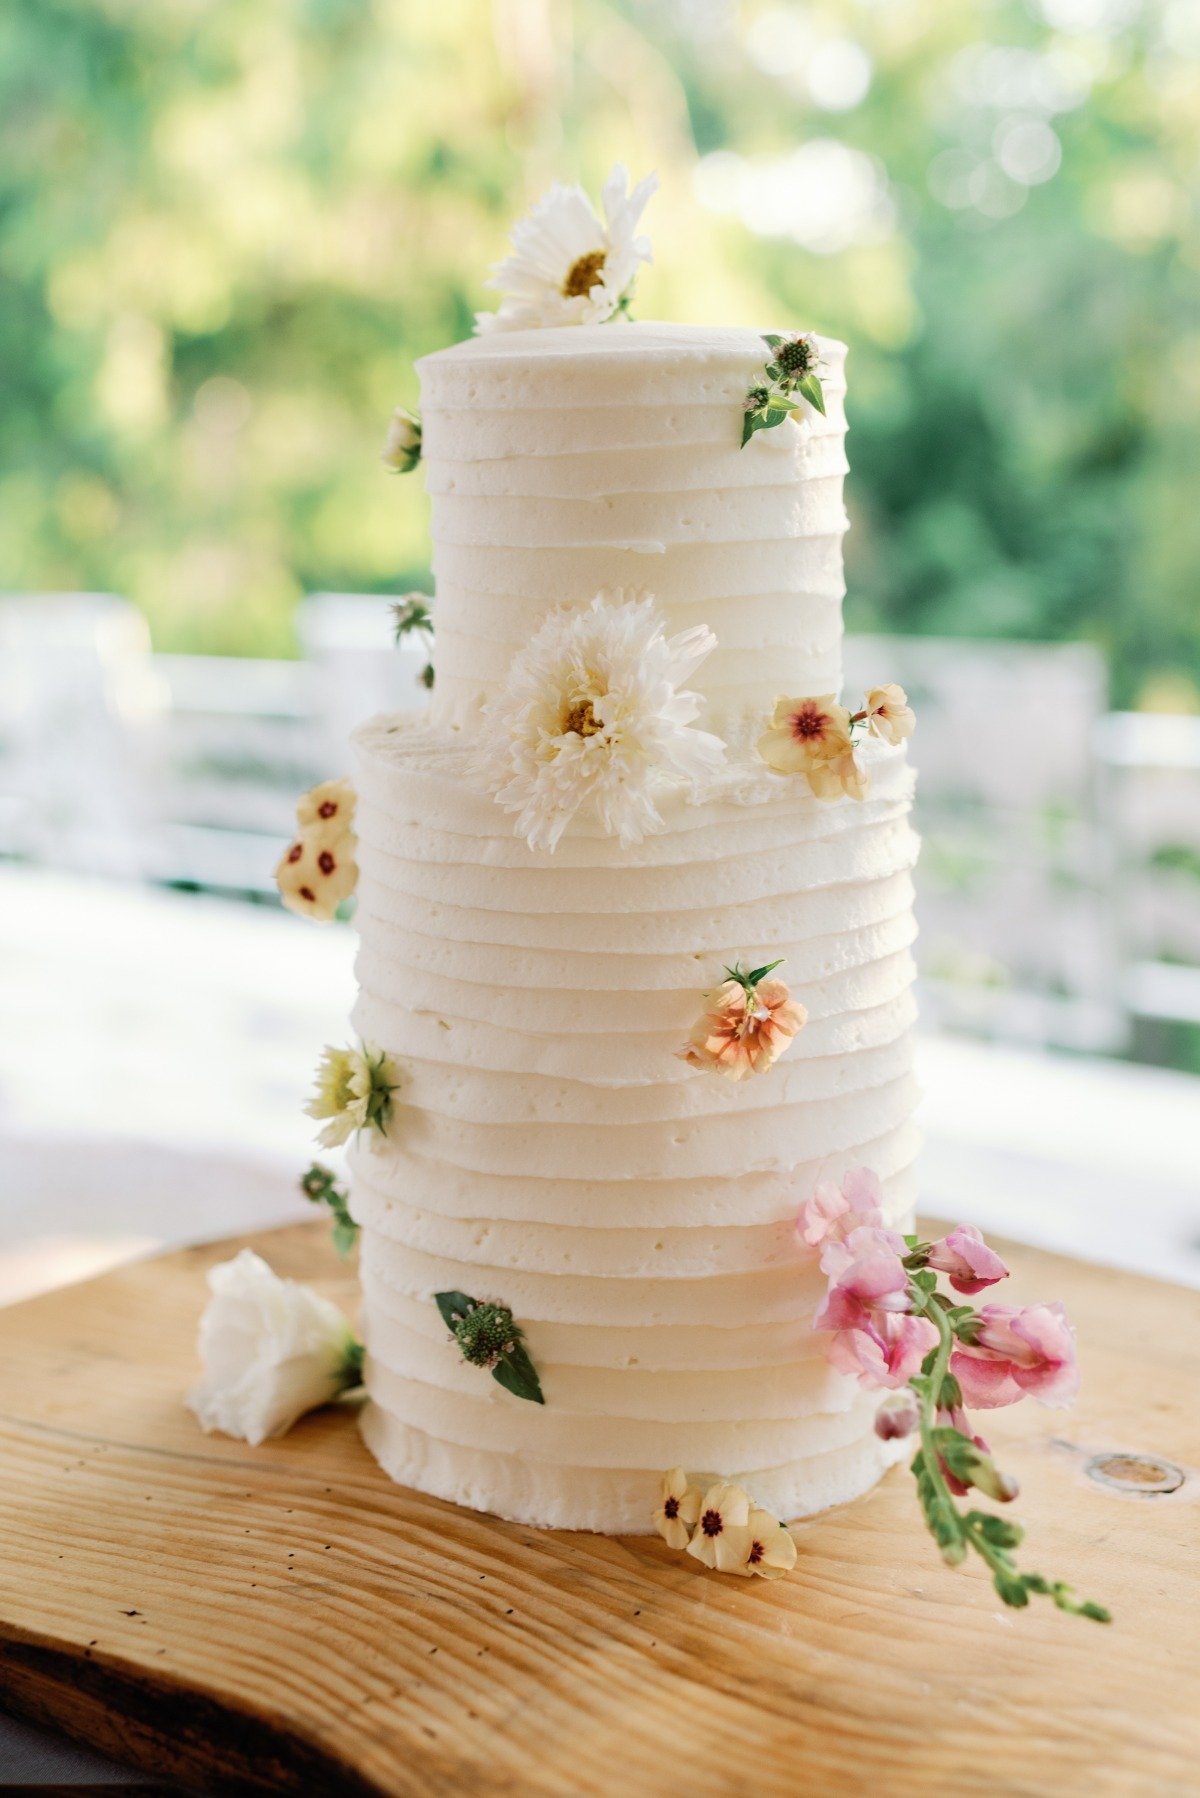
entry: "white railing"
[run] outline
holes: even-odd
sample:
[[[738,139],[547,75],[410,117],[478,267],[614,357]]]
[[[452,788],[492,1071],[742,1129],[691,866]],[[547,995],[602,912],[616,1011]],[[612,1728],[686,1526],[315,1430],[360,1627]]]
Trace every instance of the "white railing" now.
[[[1139,1019],[1200,1025],[1200,719],[1105,713],[1103,662],[1088,647],[859,637],[847,641],[847,689],[893,677],[907,686],[919,711],[917,820],[926,841],[920,870],[921,956],[926,1015],[953,1028],[1086,1050],[1121,1050]],[[304,659],[286,662],[152,654],[143,622],[126,602],[104,595],[0,597],[0,855],[46,865],[272,899],[271,870],[290,828],[295,794],[346,765],[345,738],[353,723],[375,710],[416,708],[420,654],[393,646],[386,597],[316,595],[302,604],[297,626]]]

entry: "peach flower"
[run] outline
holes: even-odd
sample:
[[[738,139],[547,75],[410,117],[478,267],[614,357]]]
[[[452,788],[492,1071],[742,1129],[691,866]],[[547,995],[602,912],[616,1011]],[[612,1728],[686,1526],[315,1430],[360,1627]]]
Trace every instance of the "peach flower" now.
[[[744,973],[736,966],[728,971],[731,977],[708,996],[710,1004],[677,1054],[692,1065],[709,1068],[734,1081],[764,1071],[776,1061],[808,1019],[804,1006],[791,1000],[789,989],[783,981],[766,978],[771,967]]]
[[[905,690],[896,682],[869,689],[864,700],[869,730],[883,740],[894,745],[911,736],[915,727],[915,714],[909,706]]]
[[[853,717],[831,694],[818,697],[778,698],[769,728],[758,740],[758,752],[771,768],[780,773],[796,773],[805,775],[814,794],[821,799],[833,799],[844,793],[859,800],[866,795],[868,780],[854,753]]]

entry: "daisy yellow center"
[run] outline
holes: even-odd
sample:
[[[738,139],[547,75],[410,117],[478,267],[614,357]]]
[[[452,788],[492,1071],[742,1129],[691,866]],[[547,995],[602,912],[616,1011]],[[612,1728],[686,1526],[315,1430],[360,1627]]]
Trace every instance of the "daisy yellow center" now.
[[[605,265],[606,253],[602,248],[581,256],[573,263],[566,276],[561,289],[563,296],[569,298],[586,296],[597,283]]]
[[[603,727],[596,718],[591,699],[585,698],[576,701],[568,707],[563,720],[563,732],[576,734],[585,738],[598,734]]]
[[[714,1509],[709,1509],[704,1514],[701,1520],[701,1527],[704,1534],[708,1537],[713,1538],[721,1534],[724,1528],[722,1514]]]

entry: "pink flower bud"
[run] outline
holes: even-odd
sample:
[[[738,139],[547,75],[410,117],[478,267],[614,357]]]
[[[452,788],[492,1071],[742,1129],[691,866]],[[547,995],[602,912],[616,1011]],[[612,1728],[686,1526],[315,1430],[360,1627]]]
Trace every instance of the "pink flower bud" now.
[[[920,1420],[920,1408],[916,1395],[909,1386],[892,1393],[882,1401],[876,1413],[874,1423],[875,1434],[882,1440],[893,1440],[909,1436],[918,1428]]]
[[[964,1294],[974,1294],[1007,1277],[1009,1269],[987,1244],[975,1226],[959,1225],[931,1247],[927,1262],[928,1267],[947,1275],[953,1288]]]

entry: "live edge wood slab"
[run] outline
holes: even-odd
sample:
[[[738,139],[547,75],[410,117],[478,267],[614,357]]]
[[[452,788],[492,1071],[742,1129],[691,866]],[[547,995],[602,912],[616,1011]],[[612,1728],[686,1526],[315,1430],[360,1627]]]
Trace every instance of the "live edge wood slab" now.
[[[1109,1628],[1059,1614],[1044,1600],[1022,1614],[1003,1610],[981,1572],[943,1570],[918,1519],[910,1474],[898,1467],[870,1497],[796,1528],[800,1554],[794,1575],[772,1585],[709,1575],[653,1538],[614,1540],[513,1527],[392,1486],[360,1444],[349,1405],[307,1419],[285,1440],[258,1448],[202,1434],[184,1408],[207,1266],[243,1245],[231,1240],[145,1262],[0,1312],[0,1706],[212,1793],[567,1795],[674,1798],[678,1795],[1176,1793],[1200,1790],[1200,1495],[1198,1295],[1180,1289],[1012,1247],[1013,1298],[1062,1297],[1079,1328],[1084,1395],[1067,1415],[1027,1404],[988,1420],[988,1435],[1024,1488],[1014,1510],[1030,1528],[1022,1561],[1112,1606]],[[355,1284],[316,1223],[249,1239],[281,1273],[311,1281],[352,1310]]]

